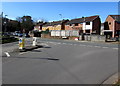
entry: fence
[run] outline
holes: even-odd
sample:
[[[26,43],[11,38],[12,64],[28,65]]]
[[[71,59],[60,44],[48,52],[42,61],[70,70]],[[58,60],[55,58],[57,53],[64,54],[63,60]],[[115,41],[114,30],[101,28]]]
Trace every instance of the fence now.
[[[79,36],[79,30],[52,30],[51,32],[51,36],[59,36],[63,37],[74,36]]]

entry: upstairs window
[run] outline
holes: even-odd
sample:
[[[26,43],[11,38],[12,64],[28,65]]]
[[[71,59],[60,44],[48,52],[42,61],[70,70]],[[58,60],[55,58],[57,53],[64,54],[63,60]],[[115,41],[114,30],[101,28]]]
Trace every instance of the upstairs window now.
[[[109,25],[111,25],[111,22],[109,22]]]
[[[75,26],[78,26],[78,23],[75,23]]]
[[[90,22],[86,22],[86,25],[90,25]]]

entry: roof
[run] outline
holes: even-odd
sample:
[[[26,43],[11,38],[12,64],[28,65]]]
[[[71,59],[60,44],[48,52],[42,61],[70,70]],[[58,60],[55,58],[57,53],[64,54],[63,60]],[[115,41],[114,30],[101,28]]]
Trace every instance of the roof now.
[[[46,24],[48,22],[40,22],[36,25],[38,26]]]
[[[57,21],[49,22],[42,26],[52,26],[57,25],[61,25],[61,24],[66,22],[70,20],[60,20],[62,21]]]
[[[110,16],[116,21],[120,21],[120,15],[108,15]]]
[[[79,23],[88,22],[92,21],[98,17],[100,16],[91,16],[89,17],[85,17],[74,19],[73,19],[66,23],[66,24],[70,24]]]

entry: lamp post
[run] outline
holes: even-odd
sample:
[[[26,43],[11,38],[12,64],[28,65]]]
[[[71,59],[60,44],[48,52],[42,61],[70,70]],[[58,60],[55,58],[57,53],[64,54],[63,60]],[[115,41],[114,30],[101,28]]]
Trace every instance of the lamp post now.
[[[62,20],[62,14],[59,14],[61,18]]]
[[[4,32],[6,32],[7,28],[6,30],[7,21],[6,17],[9,15],[5,15],[5,20],[4,25],[5,23],[5,28]]]

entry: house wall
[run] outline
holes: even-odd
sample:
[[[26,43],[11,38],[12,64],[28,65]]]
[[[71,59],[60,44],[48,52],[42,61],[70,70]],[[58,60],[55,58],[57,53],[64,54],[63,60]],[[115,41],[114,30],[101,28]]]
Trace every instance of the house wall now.
[[[93,24],[92,33],[96,32],[96,34],[100,35],[101,29],[100,30],[101,26],[101,22],[99,17],[97,18],[94,20],[93,19]]]
[[[90,25],[86,25],[86,22],[83,22],[83,30],[92,30],[92,22],[90,22]]]
[[[53,25],[55,26],[50,26],[42,27],[42,30],[45,31],[46,29],[53,30],[61,30],[61,25]]]
[[[34,30],[40,30],[40,26],[34,26]]]
[[[118,35],[120,39],[120,23],[115,22],[115,34],[116,38]]]
[[[115,20],[110,16],[108,16],[106,20],[106,21],[108,24],[108,29],[111,30],[112,30],[112,37],[114,37],[115,31]],[[106,26],[105,25],[105,27],[106,27]]]
[[[42,30],[43,31],[44,31],[49,27],[44,27],[43,25]]]
[[[102,24],[100,30],[100,35],[104,35],[104,31],[103,33],[104,29],[104,24]]]
[[[115,22],[115,30],[120,30],[120,23]]]
[[[69,25],[65,25],[65,30],[72,30],[73,28]]]
[[[61,25],[55,25],[57,26],[53,26],[54,30],[61,30]]]
[[[83,28],[82,29],[83,25],[84,24],[78,24],[78,26],[75,26],[73,23],[70,27],[70,25],[65,25],[65,30],[82,30]]]

